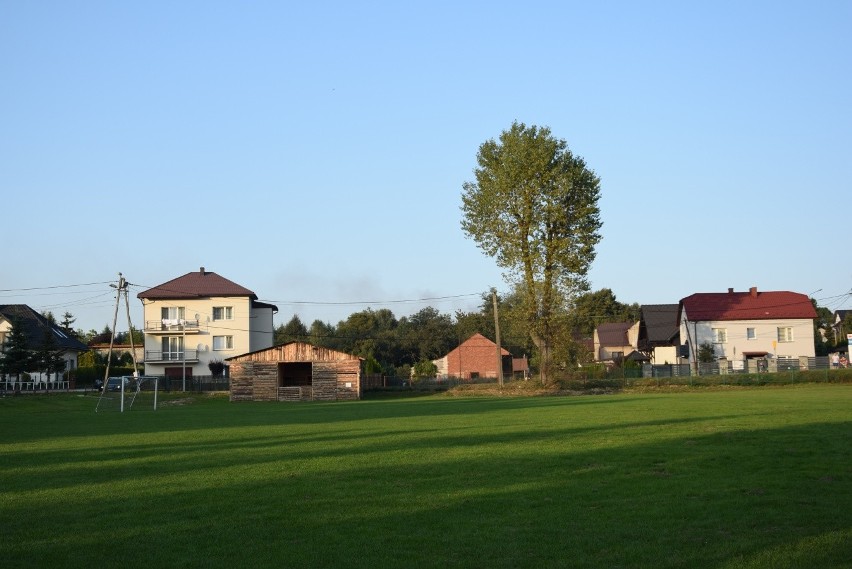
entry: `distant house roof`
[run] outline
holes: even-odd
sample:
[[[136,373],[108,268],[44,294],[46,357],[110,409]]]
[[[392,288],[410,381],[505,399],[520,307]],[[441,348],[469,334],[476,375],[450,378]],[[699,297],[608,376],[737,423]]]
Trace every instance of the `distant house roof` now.
[[[666,344],[671,342],[679,335],[678,308],[678,304],[664,304],[662,305],[643,305],[641,308],[641,316],[645,339],[652,344]]]
[[[480,333],[475,333],[457,347],[449,352],[445,357],[448,357],[458,352],[463,349],[472,348],[496,348],[496,343],[492,341]],[[505,356],[512,355],[506,349],[501,347],[501,355]]]
[[[207,271],[202,266],[199,272],[191,272],[137,294],[137,298],[141,299],[162,300],[244,296],[256,301],[257,297],[254,292],[215,273]]]
[[[623,346],[630,345],[628,337],[628,331],[635,324],[627,322],[625,323],[607,323],[599,324],[596,329],[600,346]]]
[[[25,304],[12,304],[10,305],[0,305],[0,317],[10,322],[19,320],[31,349],[41,346],[44,341],[44,335],[46,330],[52,331],[58,347],[68,351],[85,351],[89,348],[74,337],[68,334],[56,324],[51,324],[49,320]]]
[[[760,292],[754,287],[747,292],[734,292],[732,288],[726,293],[697,293],[684,298],[679,302],[680,310],[685,310],[689,321],[761,320],[770,319],[812,319],[818,316],[808,296],[798,293],[786,291],[772,291]]]
[[[628,361],[641,362],[646,362],[651,361],[649,357],[642,353],[634,350],[627,355],[625,359]]]

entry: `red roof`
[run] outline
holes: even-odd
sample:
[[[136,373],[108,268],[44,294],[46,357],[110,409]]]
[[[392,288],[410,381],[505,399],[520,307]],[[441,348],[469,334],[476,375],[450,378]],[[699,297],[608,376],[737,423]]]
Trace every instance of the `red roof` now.
[[[462,349],[479,348],[496,348],[496,343],[479,333],[475,333],[456,348],[447,354],[447,356]],[[506,349],[501,347],[501,355],[512,355]]]
[[[774,291],[758,292],[756,287],[747,292],[707,293],[696,293],[680,300],[680,312],[685,311],[688,319],[694,321],[758,320],[769,319],[812,319],[818,316],[809,298],[803,294],[786,291]]]
[[[613,347],[614,346],[625,346],[630,345],[628,338],[629,329],[635,324],[628,322],[622,323],[602,323],[597,326],[598,339],[601,346]]]
[[[246,296],[254,300],[258,299],[254,292],[212,272],[206,271],[202,268],[199,272],[192,272],[142,292],[136,296],[141,299],[184,299],[218,297]]]

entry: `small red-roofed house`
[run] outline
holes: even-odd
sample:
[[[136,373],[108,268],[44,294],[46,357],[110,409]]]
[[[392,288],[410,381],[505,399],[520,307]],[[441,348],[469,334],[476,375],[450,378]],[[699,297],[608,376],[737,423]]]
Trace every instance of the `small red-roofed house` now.
[[[731,288],[725,293],[697,293],[681,299],[678,310],[681,340],[688,346],[689,362],[696,363],[698,348],[707,342],[713,346],[715,357],[735,362],[759,358],[789,358],[814,357],[815,353],[813,319],[817,317],[816,311],[807,295],[788,291],[773,291],[759,292],[755,286],[747,292],[736,292]]]
[[[472,379],[497,377],[497,344],[479,333],[476,333],[442,358],[433,361],[437,368],[437,377],[443,379],[447,378]],[[524,367],[516,368],[511,354],[506,349],[500,348],[502,373],[504,378],[512,377],[515,371],[527,372],[525,357],[523,363],[516,362]]]

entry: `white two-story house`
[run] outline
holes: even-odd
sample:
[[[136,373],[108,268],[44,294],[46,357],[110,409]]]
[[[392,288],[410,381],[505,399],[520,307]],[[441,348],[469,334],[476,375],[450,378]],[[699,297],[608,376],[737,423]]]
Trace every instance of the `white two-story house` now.
[[[181,378],[212,374],[208,365],[211,361],[223,362],[226,358],[268,348],[273,345],[273,316],[278,310],[276,306],[258,301],[254,292],[202,267],[198,272],[192,272],[137,294],[143,305],[144,322],[145,374]]]
[[[694,365],[698,360],[698,350],[703,343],[713,345],[715,359],[723,358],[735,363],[735,367],[742,367],[750,360],[770,358],[789,358],[814,357],[815,351],[813,321],[817,316],[814,306],[805,294],[786,291],[772,291],[760,292],[754,286],[747,292],[735,292],[732,288],[726,293],[697,293],[684,298],[679,302],[680,339],[687,344],[689,361]]]

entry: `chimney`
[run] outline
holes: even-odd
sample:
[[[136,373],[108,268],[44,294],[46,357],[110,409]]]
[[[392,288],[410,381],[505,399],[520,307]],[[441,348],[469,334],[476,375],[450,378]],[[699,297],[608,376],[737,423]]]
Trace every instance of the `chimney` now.
[[[202,265],[202,267],[200,267],[200,273],[202,276],[205,275],[205,269]]]
[[[728,293],[731,294],[733,294],[734,290],[733,288],[729,287],[728,289]]]
[[[749,293],[751,297],[757,297],[758,294],[757,287],[752,287],[749,289]]]

